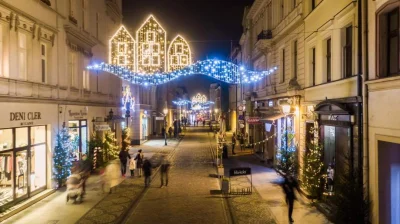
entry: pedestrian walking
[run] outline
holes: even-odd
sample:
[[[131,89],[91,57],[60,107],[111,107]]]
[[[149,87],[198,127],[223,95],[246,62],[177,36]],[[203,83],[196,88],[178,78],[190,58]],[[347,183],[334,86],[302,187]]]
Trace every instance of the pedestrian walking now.
[[[142,175],[143,162],[144,156],[141,149],[140,150],[139,148],[138,153],[135,158],[135,159],[137,163],[136,162],[136,167],[138,170],[138,174],[140,178]]]
[[[130,159],[129,165],[129,169],[131,174],[131,178],[135,177],[134,176],[134,172],[136,168],[136,162],[134,158]]]
[[[112,189],[116,190],[115,189],[115,188],[120,182],[119,167],[120,165],[117,160],[111,160],[103,171],[101,177],[101,183],[103,192],[106,192],[106,189],[109,189],[109,193],[112,193]]]
[[[300,191],[299,186],[299,185],[295,179],[290,175],[286,176],[285,175],[285,179],[282,185],[285,196],[286,202],[288,205],[288,216],[289,220],[291,223],[295,221],[293,220],[292,216],[294,203],[294,200],[296,200],[296,196],[294,192],[295,188],[298,192]]]
[[[235,150],[236,140],[236,135],[237,134],[233,133],[232,138],[232,154],[235,155],[236,154],[234,150]]]
[[[240,135],[239,140],[240,144],[240,148],[242,152],[244,149],[244,145],[245,143],[243,135]]]
[[[119,154],[119,158],[121,163],[121,172],[123,177],[125,177],[127,164],[127,160],[128,158],[131,159],[130,155],[129,155],[128,151],[127,151],[123,149],[122,148]]]
[[[147,159],[145,159],[143,163],[143,170],[145,178],[145,187],[149,187],[150,183],[150,179],[152,171],[152,166],[151,162]]]
[[[173,131],[172,127],[169,127],[168,131],[170,139],[172,136]]]
[[[171,165],[169,160],[165,155],[164,157],[160,168],[161,174],[161,186],[159,187],[163,188],[164,187],[164,183],[165,181],[165,186],[168,186],[169,173],[170,165]]]

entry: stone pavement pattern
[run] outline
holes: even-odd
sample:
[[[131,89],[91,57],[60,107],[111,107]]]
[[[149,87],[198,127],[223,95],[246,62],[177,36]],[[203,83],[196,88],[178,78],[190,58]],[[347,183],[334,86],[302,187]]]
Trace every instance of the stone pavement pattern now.
[[[224,197],[210,195],[210,190],[219,189],[218,179],[208,176],[215,173],[215,169],[212,164],[211,156],[209,148],[208,135],[206,132],[197,132],[203,128],[192,128],[186,135],[172,159],[172,166],[170,171],[169,184],[167,188],[160,188],[160,181],[159,176],[154,179],[150,187],[140,202],[126,221],[126,223],[130,223],[151,224],[155,223],[159,224],[198,223],[229,223],[227,209],[224,205]]]
[[[130,196],[131,199],[138,194],[137,192],[144,189],[143,178],[129,179],[121,179],[121,184],[118,188],[116,193],[110,194],[103,192],[99,183],[100,177],[97,175],[93,175],[88,179],[87,186],[87,194],[83,203],[79,204],[66,203],[66,197],[65,190],[59,190],[37,203],[4,221],[4,223],[27,224],[25,223],[36,224],[66,224],[75,223],[79,220],[83,223],[112,223],[116,218],[117,214],[121,214],[121,211],[125,211],[129,208],[126,204],[131,203],[121,197]],[[147,142],[143,145],[134,148],[129,151],[132,156],[140,148],[144,150],[145,157],[152,158],[155,163],[158,163],[159,155],[170,153],[177,145],[179,141],[173,140],[169,140],[168,146],[164,148],[164,140],[153,140]],[[107,211],[104,216],[102,213],[101,219],[95,217],[99,212],[105,210]]]

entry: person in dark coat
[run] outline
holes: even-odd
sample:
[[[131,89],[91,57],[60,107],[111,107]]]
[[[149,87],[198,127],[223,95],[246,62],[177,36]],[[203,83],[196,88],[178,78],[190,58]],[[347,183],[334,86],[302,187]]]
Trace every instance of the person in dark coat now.
[[[121,163],[121,172],[123,177],[125,177],[126,169],[127,165],[127,161],[128,157],[130,160],[131,158],[129,154],[128,151],[127,151],[123,149],[122,148],[119,154],[119,158]]]
[[[233,133],[232,138],[232,154],[235,155],[236,154],[234,150],[235,150],[236,140],[236,135],[237,134]]]
[[[152,165],[148,159],[145,159],[143,163],[143,170],[145,178],[145,187],[149,187],[150,183],[150,179],[152,172]]]
[[[283,190],[285,194],[286,202],[288,205],[288,217],[290,222],[294,222],[294,220],[292,218],[293,208],[294,204],[294,200],[296,200],[296,196],[294,192],[295,188],[299,193],[300,190],[298,182],[290,175],[286,176],[285,175],[285,179],[282,185]]]
[[[138,153],[135,158],[136,162],[137,162],[136,167],[138,170],[138,174],[140,178],[142,175],[143,162],[144,156],[141,149],[140,150],[139,148]]]
[[[169,160],[165,155],[162,160],[162,162],[160,168],[160,169],[161,186],[160,187],[162,188],[168,186],[169,173],[170,165],[171,165]],[[164,184],[165,181],[165,186]]]

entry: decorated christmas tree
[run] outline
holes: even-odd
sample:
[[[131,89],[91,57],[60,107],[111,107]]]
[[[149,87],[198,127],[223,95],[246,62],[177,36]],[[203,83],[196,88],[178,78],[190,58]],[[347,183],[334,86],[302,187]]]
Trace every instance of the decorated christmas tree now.
[[[122,148],[123,150],[127,150],[131,142],[130,137],[131,133],[130,135],[130,128],[126,127],[128,128],[123,129],[122,134]]]
[[[281,143],[279,147],[278,145],[276,157],[277,159],[277,169],[278,169],[284,173],[287,174],[291,175],[295,175],[297,171],[297,160],[296,151],[297,149],[295,141],[295,134],[293,131],[289,130],[282,130],[281,135]]]
[[[104,138],[103,147],[104,152],[103,155],[105,157],[104,160],[108,160],[116,158],[118,155],[119,154],[118,147],[116,144],[117,143],[117,139],[115,137],[115,133],[110,131],[107,131],[105,134]]]
[[[307,191],[312,198],[318,198],[320,191],[320,186],[323,173],[323,162],[321,161],[322,157],[322,150],[323,148],[319,141],[318,135],[319,133],[318,124],[316,121],[314,124],[314,128],[311,129],[310,132],[314,138],[311,142],[307,147],[307,150],[304,156],[304,163],[302,171],[302,185]]]
[[[63,125],[62,129],[57,133],[56,140],[56,145],[54,149],[53,159],[54,161],[53,177],[58,183],[58,187],[61,187],[65,182],[67,178],[71,173],[72,162],[71,160],[72,146],[72,142],[71,142],[69,133],[67,128]]]

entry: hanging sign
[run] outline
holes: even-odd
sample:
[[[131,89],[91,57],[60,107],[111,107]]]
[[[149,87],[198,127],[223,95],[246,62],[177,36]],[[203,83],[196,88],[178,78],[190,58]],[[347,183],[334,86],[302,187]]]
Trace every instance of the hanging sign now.
[[[109,125],[95,125],[95,130],[98,131],[107,131],[111,129]]]
[[[256,124],[260,123],[260,118],[258,117],[248,117],[247,120],[248,123],[251,124]]]
[[[231,168],[229,171],[229,173],[231,177],[234,176],[249,175],[251,174],[251,168],[247,167],[242,167],[244,168]]]
[[[156,120],[164,120],[164,117],[156,117]]]

